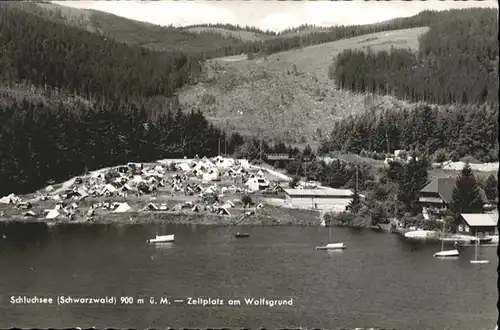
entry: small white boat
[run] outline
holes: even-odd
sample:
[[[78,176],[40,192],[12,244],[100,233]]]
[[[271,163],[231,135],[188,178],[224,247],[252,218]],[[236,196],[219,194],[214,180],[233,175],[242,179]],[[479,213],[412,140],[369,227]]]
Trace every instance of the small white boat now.
[[[426,230],[416,230],[412,231],[408,231],[403,235],[407,238],[414,239],[425,239],[434,238],[438,236],[438,234],[436,231]]]
[[[434,257],[441,258],[457,257],[459,256],[459,252],[457,249],[451,250],[444,250],[444,240],[441,239],[441,251],[434,254]],[[443,227],[442,231],[441,238],[444,236],[445,230],[445,222],[443,222]]]
[[[156,235],[156,237],[152,239],[147,240],[146,242],[149,243],[167,243],[174,242],[174,234],[170,235]]]
[[[331,243],[324,246],[318,246],[314,249],[319,250],[341,250],[346,249],[346,245],[343,243]]]
[[[443,258],[450,257],[458,257],[459,255],[459,251],[455,249],[456,250],[449,250],[437,252],[434,255],[434,257],[439,257]]]
[[[346,246],[345,244],[340,242],[341,243],[330,243],[324,246],[316,246],[315,250],[342,250],[346,248]],[[331,226],[328,226],[329,230],[329,240],[331,240]]]
[[[489,262],[489,260],[478,260],[478,251],[481,240],[476,233],[475,246],[475,256],[474,260],[470,260],[470,263],[473,264],[488,264]]]

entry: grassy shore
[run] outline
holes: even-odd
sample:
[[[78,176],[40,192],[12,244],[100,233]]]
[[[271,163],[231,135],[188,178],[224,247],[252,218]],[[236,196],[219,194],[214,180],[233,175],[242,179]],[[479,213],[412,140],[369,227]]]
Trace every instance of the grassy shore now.
[[[249,207],[245,209],[237,207],[231,210],[231,215],[222,215],[204,212],[178,211],[132,211],[124,213],[106,213],[96,214],[90,222],[83,216],[76,216],[73,220],[65,219],[58,219],[54,220],[42,218],[25,217],[11,214],[0,218],[0,221],[7,222],[31,222],[46,223],[50,225],[60,224],[110,224],[114,223],[121,224],[162,223],[191,224],[204,225],[231,225],[232,221],[243,216],[244,212],[253,211],[253,215],[249,216],[239,224],[244,225],[271,226],[285,225],[289,226],[293,225],[298,226],[316,226],[320,224],[320,213],[313,210],[309,210],[285,208],[270,205],[266,205],[262,208]],[[37,205],[33,210],[43,209],[43,205]],[[130,206],[135,205],[127,200]],[[8,209],[3,207],[4,211]]]

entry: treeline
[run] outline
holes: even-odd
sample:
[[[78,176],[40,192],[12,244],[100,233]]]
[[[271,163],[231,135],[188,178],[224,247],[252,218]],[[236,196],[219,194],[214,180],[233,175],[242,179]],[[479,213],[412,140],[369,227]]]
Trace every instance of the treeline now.
[[[12,192],[19,193],[30,192],[46,185],[49,180],[60,182],[89,170],[136,161],[152,161],[163,158],[178,158],[199,156],[214,156],[218,153],[219,141],[226,141],[227,153],[233,153],[237,147],[243,143],[243,138],[237,134],[227,136],[220,130],[211,125],[200,113],[165,112],[151,116],[143,105],[113,102],[97,106],[89,106],[74,103],[70,105],[61,103],[56,105],[24,99],[20,102],[14,101],[9,105],[0,107],[0,197]]]
[[[172,53],[166,54],[115,42],[92,33],[59,23],[56,23],[2,4],[0,12],[0,43],[3,49],[0,55],[0,77],[9,85],[18,81],[28,81],[38,87],[48,86],[67,90],[90,99],[114,99],[131,100],[159,95],[171,96],[173,92],[198,74],[200,70],[199,58],[193,57],[180,53]]]
[[[279,169],[285,170],[289,176],[294,177],[295,184],[300,177],[318,182],[325,186],[336,188],[344,188],[355,189],[357,185],[360,190],[366,189],[373,179],[373,175],[370,167],[366,164],[355,164],[337,160],[327,163],[319,158],[317,156],[308,145],[302,150],[288,146],[281,142],[270,144],[253,139],[245,142],[235,151],[235,157],[244,157],[254,163],[259,163],[262,158],[262,161]],[[285,161],[281,160],[277,161],[272,161],[267,158],[267,154],[287,154],[292,160]]]
[[[284,51],[296,48],[320,44],[358,36],[377,32],[410,28],[428,26],[442,14],[434,11],[423,11],[417,15],[407,18],[389,21],[375,24],[346,26],[335,26],[325,30],[315,31],[305,34],[288,37],[282,36],[267,40],[262,43],[254,43],[252,52],[264,51],[270,54]]]
[[[331,151],[340,150],[346,152],[360,153],[366,151],[385,153],[399,149],[424,151],[429,154],[444,155],[439,157],[456,160],[465,156],[472,156],[484,162],[498,161],[498,122],[499,110],[498,106],[490,107],[486,105],[478,106],[469,105],[451,106],[441,109],[424,105],[420,105],[411,110],[389,110],[378,112],[374,110],[346,118],[336,123],[328,139],[322,142],[319,149],[320,153],[325,154]]]
[[[233,31],[244,31],[256,33],[265,35],[270,36],[276,36],[277,34],[276,32],[268,30],[261,30],[255,27],[235,25],[226,23],[227,24],[221,23],[217,23],[213,24],[207,23],[209,24],[198,24],[190,25],[182,27],[182,29],[197,28],[219,28],[228,30]]]
[[[325,28],[305,34],[289,36],[286,34],[293,31],[284,31],[278,34],[270,31],[264,31],[251,27],[240,27],[222,24],[204,25],[196,25],[190,27],[198,27],[205,26],[226,28],[232,30],[244,30],[257,33],[263,33],[271,38],[261,41],[247,42],[220,36],[216,39],[213,34],[202,35],[186,32],[184,28],[176,29],[171,27],[149,26],[113,15],[93,11],[91,18],[92,26],[101,31],[104,35],[129,44],[147,47],[152,49],[185,51],[194,56],[199,56],[205,59],[247,53],[265,53],[270,54],[307,46],[320,44],[377,32],[426,26],[439,19],[443,13],[431,11],[424,11],[412,17],[397,19],[375,24],[348,26],[336,26],[329,28]],[[1,10],[8,5],[2,4],[0,10]],[[21,8],[11,4],[10,7]],[[61,23],[61,18],[56,20]]]
[[[330,78],[335,79],[340,87],[360,93],[368,92],[382,94],[391,94],[405,100],[430,102],[436,104],[467,103],[481,103],[498,104],[498,51],[498,9],[467,9],[463,10],[451,10],[440,14],[439,19],[432,23],[428,32],[419,38],[420,49],[418,54],[402,49],[393,49],[389,52],[383,51],[379,52],[347,50],[339,55],[329,69]]]

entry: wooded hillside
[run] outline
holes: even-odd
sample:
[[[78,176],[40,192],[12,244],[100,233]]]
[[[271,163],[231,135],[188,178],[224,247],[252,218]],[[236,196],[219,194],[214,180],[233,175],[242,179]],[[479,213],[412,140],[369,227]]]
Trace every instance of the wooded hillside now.
[[[377,52],[347,50],[340,54],[330,68],[330,77],[335,79],[340,88],[345,88],[360,93],[368,92],[382,94],[392,94],[402,99],[414,101],[423,101],[436,104],[466,103],[481,103],[498,104],[498,9],[468,9],[466,10],[452,10],[441,13],[438,19],[430,24],[429,32],[419,38],[419,53],[401,49]]]
[[[38,87],[49,86],[66,90],[90,99],[119,99],[128,100],[159,95],[171,96],[175,89],[196,77],[200,69],[199,59],[179,52],[166,54],[135,46],[126,45],[83,30],[41,18],[16,8],[0,7],[0,43],[3,47],[0,57],[0,72],[4,82],[9,85],[18,81],[28,81]]]
[[[485,105],[479,106],[470,105],[452,106],[441,108],[419,105],[415,109],[386,111],[377,113],[373,111],[346,118],[335,124],[330,137],[323,142],[320,148],[320,152],[325,153],[335,150],[358,153],[365,151],[373,151],[383,153],[399,149],[414,150],[419,150],[428,154],[435,154],[436,161],[442,161],[450,159],[456,160],[465,156],[472,156],[484,162],[498,161],[498,120],[499,112],[498,105],[491,107]]]
[[[51,20],[56,22],[69,24],[131,45],[142,46],[155,50],[170,51],[181,51],[207,58],[211,58],[235,55],[243,53],[260,53],[271,54],[307,46],[320,44],[377,32],[427,26],[436,19],[438,13],[426,11],[412,17],[392,20],[375,24],[347,26],[338,26],[327,28],[314,28],[306,25],[278,33],[267,31],[261,31],[252,27],[240,27],[227,24],[197,25],[191,27],[215,27],[225,29],[229,31],[246,31],[258,33],[264,37],[260,40],[251,42],[232,37],[227,34],[207,31],[201,34],[188,32],[190,27],[176,28],[172,27],[163,27],[136,21],[103,12],[70,8],[42,2],[43,3],[10,3],[10,6],[35,14],[42,18]],[[301,31],[298,35],[295,31]]]
[[[198,60],[181,53],[163,53],[121,43],[75,27],[45,19],[14,7],[9,7],[2,4],[0,8],[0,44],[3,48],[0,57],[0,77],[1,85],[0,105],[0,195],[29,192],[46,185],[49,180],[61,181],[85,171],[132,161],[144,161],[162,158],[200,155],[213,156],[217,153],[219,140],[224,141],[230,153],[244,141],[238,134],[226,137],[224,133],[214,127],[199,112],[182,113],[175,98],[166,98],[191,78],[196,76],[199,65]]]

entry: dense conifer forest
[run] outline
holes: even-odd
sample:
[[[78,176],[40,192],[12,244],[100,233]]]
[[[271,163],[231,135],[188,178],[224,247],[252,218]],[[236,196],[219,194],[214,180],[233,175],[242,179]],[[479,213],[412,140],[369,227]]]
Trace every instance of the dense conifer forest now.
[[[398,110],[378,112],[374,110],[356,116],[348,117],[336,123],[329,138],[321,143],[320,152],[325,153],[335,150],[358,153],[365,151],[373,151],[383,153],[400,149],[424,151],[429,154],[435,154],[435,161],[443,161],[449,159],[457,160],[465,156],[472,156],[484,162],[498,161],[498,122],[499,110],[498,105],[492,107],[485,105],[466,105],[450,106],[440,109],[435,106],[419,105],[415,109],[403,111]]]
[[[347,50],[340,54],[330,69],[330,77],[337,81],[339,87],[362,93],[366,92],[383,94],[392,94],[402,99],[413,101],[423,101],[435,104],[468,103],[479,104],[483,103],[498,104],[498,9],[468,9],[466,10],[452,10],[442,13],[437,20],[430,25],[429,32],[420,37],[418,54],[403,49],[394,49],[389,52],[353,51]]]
[[[386,152],[398,149],[418,149],[435,155],[435,160],[458,159],[465,156],[472,156],[482,161],[498,161],[498,25],[498,9],[469,9],[444,11],[438,20],[431,24],[429,32],[420,38],[420,50],[418,54],[395,48],[391,52],[353,51],[348,50],[340,54],[330,68],[330,77],[335,79],[339,87],[362,93],[392,94],[402,99],[445,105],[440,107],[417,105],[413,111],[388,111],[381,113],[367,113],[345,119],[337,123],[328,139],[323,142],[320,150],[324,153],[333,150],[341,150],[355,152],[367,151]]]
[[[180,158],[184,156],[193,157],[197,154],[211,156],[216,156],[219,139],[227,141],[227,151],[232,153],[243,139],[236,134],[226,137],[224,133],[214,127],[199,113],[168,112],[153,116],[149,115],[145,107],[115,102],[93,106],[82,104],[54,104],[30,101],[25,99],[20,102],[15,100],[8,105],[1,108],[0,115],[1,128],[0,143],[0,177],[1,183],[0,196],[13,192],[28,192],[45,185],[49,179],[59,182],[93,169],[120,164],[125,164],[130,161],[151,161],[162,158]]]
[[[235,31],[242,30],[263,34],[266,38],[260,41],[244,41],[214,33],[204,33],[200,35],[196,33],[189,33],[182,28],[164,27],[134,21],[106,13],[91,11],[91,26],[98,34],[127,44],[146,47],[154,50],[169,51],[181,51],[197,57],[208,58],[236,55],[244,53],[259,53],[271,54],[299,48],[377,32],[427,26],[438,19],[440,12],[425,11],[408,18],[396,19],[376,24],[344,26],[336,26],[328,28],[313,29],[309,32],[289,35],[293,32],[310,28],[306,25],[295,29],[286,30],[279,33],[264,31],[249,27],[244,28],[227,24],[197,25],[190,27],[218,27]],[[56,9],[43,11],[34,4],[16,4],[12,3],[7,4],[3,2],[2,7],[18,8],[22,12],[31,14],[54,22],[61,23],[65,22],[88,30],[88,26],[65,21],[62,14]]]
[[[19,81],[27,81],[40,88],[48,86],[69,91],[89,99],[116,99],[129,100],[160,95],[171,96],[175,90],[196,77],[200,69],[200,59],[178,52],[174,52],[167,54],[139,47],[122,44],[95,34],[59,23],[50,21],[28,13],[16,8],[6,9],[0,9],[0,43],[3,47],[0,57],[0,70],[3,81],[9,85]]]

